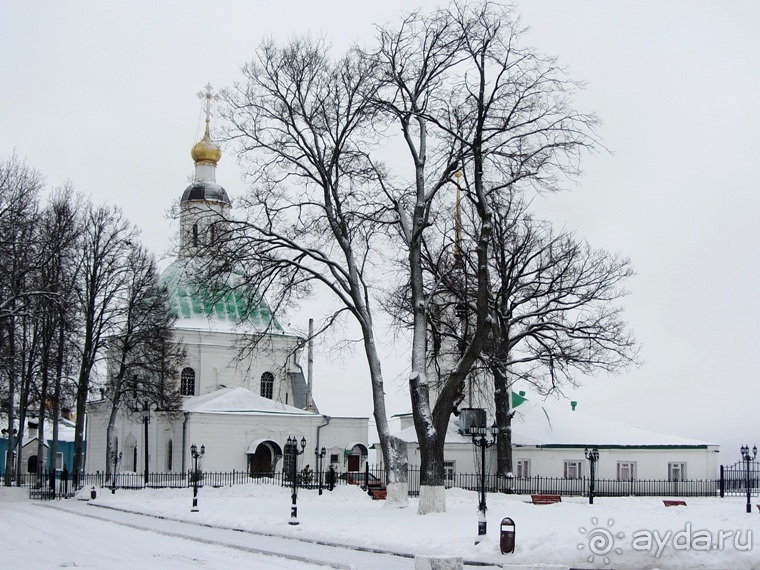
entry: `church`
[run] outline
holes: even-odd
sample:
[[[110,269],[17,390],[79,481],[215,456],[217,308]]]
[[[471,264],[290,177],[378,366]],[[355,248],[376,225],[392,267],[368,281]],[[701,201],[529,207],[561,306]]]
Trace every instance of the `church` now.
[[[153,409],[129,414],[119,413],[112,442],[119,472],[156,473],[186,472],[192,468],[191,446],[204,449],[203,466],[204,471],[244,471],[255,477],[282,470],[285,444],[292,437],[305,447],[301,464],[317,470],[317,452],[324,450],[321,469],[332,467],[338,472],[363,470],[368,456],[368,417],[333,417],[320,413],[311,397],[311,390],[299,362],[303,340],[283,329],[265,300],[238,290],[228,293],[223,300],[209,301],[212,296],[192,279],[191,261],[204,240],[213,240],[219,224],[230,215],[232,204],[225,189],[215,179],[222,151],[209,135],[211,91],[207,88],[205,96],[206,126],[204,136],[190,151],[196,169],[191,184],[184,190],[180,202],[179,247],[177,258],[162,272],[161,281],[167,286],[175,319],[173,339],[183,347],[186,354],[178,372],[182,402],[181,410],[172,412]],[[110,401],[103,399],[88,403],[86,472],[104,471],[108,462],[106,432],[111,406]],[[259,340],[255,347],[240,352],[241,342],[254,334]]]

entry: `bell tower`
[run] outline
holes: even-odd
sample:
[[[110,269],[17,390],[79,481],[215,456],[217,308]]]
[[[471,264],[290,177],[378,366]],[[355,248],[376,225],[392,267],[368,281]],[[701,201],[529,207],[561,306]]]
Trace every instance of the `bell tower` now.
[[[185,189],[180,202],[180,224],[179,257],[190,257],[196,254],[202,246],[213,242],[219,234],[219,225],[228,217],[231,206],[231,202],[224,188],[216,182],[216,168],[221,156],[221,148],[211,139],[210,128],[213,102],[219,98],[213,93],[211,85],[207,84],[203,91],[197,93],[203,102],[203,108],[205,115],[205,131],[202,139],[195,144],[191,150],[191,156],[195,164],[195,169],[192,183]]]

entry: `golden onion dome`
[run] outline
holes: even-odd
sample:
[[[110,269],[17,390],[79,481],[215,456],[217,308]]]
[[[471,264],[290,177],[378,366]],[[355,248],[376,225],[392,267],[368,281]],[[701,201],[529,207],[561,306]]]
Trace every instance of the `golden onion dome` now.
[[[203,138],[191,148],[191,157],[196,163],[203,162],[210,162],[215,164],[221,159],[221,150],[218,145],[211,141],[207,121],[206,130]]]

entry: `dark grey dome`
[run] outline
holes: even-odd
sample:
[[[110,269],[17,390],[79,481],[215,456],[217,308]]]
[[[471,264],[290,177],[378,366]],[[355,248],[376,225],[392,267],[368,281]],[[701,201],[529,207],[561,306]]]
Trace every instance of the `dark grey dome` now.
[[[230,200],[224,188],[215,182],[205,181],[198,181],[187,187],[184,192],[181,199],[181,203],[189,201],[207,201],[222,202],[231,205]]]

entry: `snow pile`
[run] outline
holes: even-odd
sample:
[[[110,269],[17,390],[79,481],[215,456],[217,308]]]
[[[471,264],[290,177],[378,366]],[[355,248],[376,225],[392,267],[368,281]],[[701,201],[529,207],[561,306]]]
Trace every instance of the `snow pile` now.
[[[650,497],[611,498],[597,497],[593,506],[582,498],[564,498],[560,504],[532,505],[528,496],[488,494],[488,536],[476,546],[478,493],[455,489],[446,490],[448,512],[417,516],[417,499],[410,499],[409,508],[386,508],[384,501],[373,501],[357,486],[339,486],[333,491],[298,490],[298,526],[290,525],[290,489],[272,485],[251,484],[224,488],[201,487],[198,494],[200,512],[191,513],[192,489],[119,490],[113,495],[106,489],[99,490],[93,505],[110,506],[136,512],[242,530],[409,554],[458,556],[466,560],[497,564],[536,563],[562,564],[577,568],[658,569],[745,569],[760,565],[756,542],[760,542],[760,513],[745,514],[745,498],[685,498],[687,507],[665,507],[662,498]],[[516,531],[516,551],[511,554],[500,554],[499,538],[501,518],[513,518]],[[81,497],[89,497],[89,489],[84,489]]]

